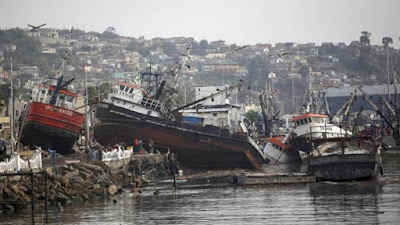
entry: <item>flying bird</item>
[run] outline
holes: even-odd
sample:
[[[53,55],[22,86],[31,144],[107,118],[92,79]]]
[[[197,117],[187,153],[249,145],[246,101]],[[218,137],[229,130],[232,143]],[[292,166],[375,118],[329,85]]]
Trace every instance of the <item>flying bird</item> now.
[[[246,45],[235,49],[231,51],[231,53],[235,53],[240,50],[244,49],[250,46],[251,45]]]
[[[27,25],[32,28],[31,31],[34,31],[46,25],[46,23],[45,23],[43,24],[42,24],[38,26],[36,26],[28,24]]]
[[[284,52],[279,54],[278,55],[279,59],[280,58],[285,55],[291,54],[291,52]]]

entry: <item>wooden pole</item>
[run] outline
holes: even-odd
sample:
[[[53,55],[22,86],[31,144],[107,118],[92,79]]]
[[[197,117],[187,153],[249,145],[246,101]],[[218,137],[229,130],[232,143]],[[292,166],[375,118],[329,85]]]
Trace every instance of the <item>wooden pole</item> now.
[[[35,220],[34,218],[35,214],[34,207],[34,175],[32,171],[31,176],[31,201],[32,217],[32,224],[35,224]]]
[[[48,215],[48,198],[47,183],[47,173],[48,172],[44,171],[45,187],[45,207],[46,219]]]

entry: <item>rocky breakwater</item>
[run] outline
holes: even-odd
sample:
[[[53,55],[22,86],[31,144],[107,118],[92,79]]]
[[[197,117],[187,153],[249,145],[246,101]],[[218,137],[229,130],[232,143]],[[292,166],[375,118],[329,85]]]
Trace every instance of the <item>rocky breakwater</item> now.
[[[44,203],[46,196],[46,187],[47,189],[47,197],[50,202],[60,202],[64,204],[71,201],[80,202],[97,199],[108,196],[113,196],[123,192],[122,187],[132,183],[132,176],[124,170],[111,173],[110,169],[101,161],[97,161],[93,164],[84,164],[80,163],[61,166],[54,170],[50,167],[45,169],[42,173],[34,174],[33,181],[33,191],[31,184],[31,177],[20,175],[8,177],[0,177],[0,212],[19,210],[30,206],[31,197],[33,192],[35,203]],[[47,187],[45,184],[45,177],[47,177]]]

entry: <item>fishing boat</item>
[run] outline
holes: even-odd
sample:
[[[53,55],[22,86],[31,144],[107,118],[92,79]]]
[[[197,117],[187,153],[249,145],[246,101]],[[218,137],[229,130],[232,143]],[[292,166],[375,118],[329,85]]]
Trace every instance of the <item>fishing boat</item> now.
[[[309,169],[312,174],[316,176],[317,180],[330,181],[344,181],[370,179],[382,174],[380,151],[380,147],[376,146],[374,137],[369,136],[362,137],[347,137],[329,138],[317,139],[313,141],[317,147],[313,149],[312,154],[309,158]]]
[[[284,164],[297,163],[301,163],[302,159],[299,152],[295,149],[291,148],[291,146],[287,143],[290,135],[290,133],[289,133],[285,136],[274,136],[269,138],[269,141],[265,146],[263,150],[265,158],[269,159],[271,164],[280,163]]]
[[[72,33],[72,28],[68,39],[66,41],[66,45],[63,59],[61,64],[61,71],[55,71],[53,79],[49,79],[46,83],[40,83],[32,89],[30,101],[24,105],[19,122],[19,129],[18,142],[26,146],[37,146],[43,149],[52,149],[62,154],[73,153],[72,148],[75,142],[78,138],[85,118],[83,114],[76,110],[82,103],[78,101],[80,99],[77,93],[70,86],[74,78],[64,82],[64,77],[68,60],[70,55],[70,50],[69,46]],[[57,83],[52,83],[55,79]]]
[[[100,121],[94,125],[94,137],[101,145],[108,145],[114,141],[128,143],[132,143],[135,138],[140,138],[145,143],[149,143],[151,138],[154,142],[154,147],[161,151],[169,151],[176,154],[181,165],[194,168],[213,168],[217,169],[240,168],[260,168],[265,162],[262,152],[248,134],[231,133],[228,129],[210,125],[205,125],[185,122],[182,118],[174,116],[166,106],[158,100],[147,97],[143,89],[138,86],[129,84],[120,81],[118,88],[106,99],[97,105],[96,118]]]
[[[231,132],[228,128],[198,123],[191,123],[184,119],[179,110],[192,106],[209,98],[215,97],[218,93],[213,94],[172,110],[169,103],[171,98],[169,94],[176,87],[180,69],[186,65],[186,58],[183,58],[168,74],[171,79],[162,81],[160,85],[155,88],[154,94],[148,92],[149,88],[145,86],[123,82],[118,83],[108,97],[97,104],[96,113],[97,122],[94,127],[94,137],[101,145],[108,145],[114,142],[132,143],[135,138],[141,138],[145,145],[152,139],[154,143],[154,147],[161,151],[175,153],[180,164],[186,167],[193,168],[221,169],[238,168],[260,168],[266,161],[261,150],[250,136],[244,132],[240,133]],[[221,92],[239,88],[241,83],[232,87],[221,90]]]
[[[68,153],[72,153],[71,149],[80,134],[84,119],[84,115],[76,111],[78,95],[74,92],[67,89],[68,85],[72,80],[62,84],[63,76],[58,79],[57,85],[52,85],[40,84],[32,90],[31,99],[24,107],[23,111],[20,118],[19,142],[27,146],[37,145],[43,149],[51,149],[63,154]]]

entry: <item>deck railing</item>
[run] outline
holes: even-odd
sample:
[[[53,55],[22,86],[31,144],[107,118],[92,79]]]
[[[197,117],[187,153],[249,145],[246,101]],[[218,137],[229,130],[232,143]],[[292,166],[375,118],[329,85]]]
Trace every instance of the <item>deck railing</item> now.
[[[121,146],[118,146],[118,148],[111,151],[102,151],[102,161],[112,161],[124,159],[129,158],[131,157],[133,153],[133,149],[123,150]]]
[[[32,155],[30,159],[25,160],[21,158],[19,154],[15,152],[13,153],[12,154],[10,159],[11,160],[7,159],[3,162],[0,162],[0,173],[11,172],[17,172],[25,170],[37,169],[41,169],[42,167],[42,158],[41,151],[37,150],[36,150],[34,154]]]

